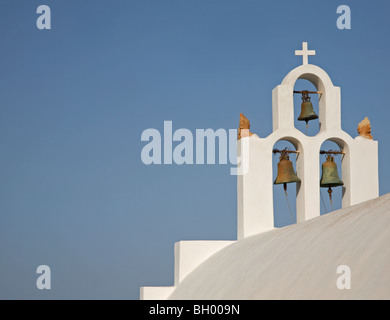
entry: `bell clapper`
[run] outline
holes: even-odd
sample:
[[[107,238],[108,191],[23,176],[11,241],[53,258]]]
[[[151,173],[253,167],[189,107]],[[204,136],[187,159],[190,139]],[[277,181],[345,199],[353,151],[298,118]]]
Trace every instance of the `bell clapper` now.
[[[328,192],[329,194],[330,202],[332,210],[333,212],[333,208],[332,195],[332,190],[330,186],[329,187]]]
[[[283,185],[285,193],[286,197],[287,195],[287,183],[284,183]]]
[[[331,204],[332,204],[332,190],[330,186],[329,185],[328,192],[329,196]]]

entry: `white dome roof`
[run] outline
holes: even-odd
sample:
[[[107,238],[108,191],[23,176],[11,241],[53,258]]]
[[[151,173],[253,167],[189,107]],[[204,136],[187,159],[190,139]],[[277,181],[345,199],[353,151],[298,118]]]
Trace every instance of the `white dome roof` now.
[[[379,198],[306,221],[301,223],[252,236],[236,242],[218,252],[209,258],[186,277],[171,294],[169,299],[390,299],[390,193]],[[348,265],[351,271],[351,289],[338,290],[336,282],[341,275],[336,273],[339,265]]]

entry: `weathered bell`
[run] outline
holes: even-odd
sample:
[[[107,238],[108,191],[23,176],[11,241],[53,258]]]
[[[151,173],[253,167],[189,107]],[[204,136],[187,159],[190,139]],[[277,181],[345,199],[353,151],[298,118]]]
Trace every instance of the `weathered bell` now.
[[[287,183],[292,183],[301,182],[300,178],[296,175],[294,171],[292,162],[289,159],[289,157],[287,153],[282,153],[281,157],[280,155],[280,160],[278,164],[278,171],[277,176],[274,182],[274,184],[284,184],[284,188],[286,192],[287,187]]]
[[[308,121],[313,120],[318,118],[318,116],[314,111],[313,106],[310,100],[310,98],[308,94],[303,93],[302,95],[302,99],[303,101],[301,105],[301,113],[298,118],[299,121],[305,121],[307,125]]]
[[[320,182],[320,187],[332,187],[343,186],[344,184],[342,180],[339,177],[337,169],[337,165],[334,161],[334,157],[328,154],[326,162],[325,161],[322,165],[322,176]]]
[[[344,184],[342,180],[339,177],[337,169],[337,165],[334,161],[334,157],[328,154],[326,162],[325,161],[322,165],[322,176],[320,182],[320,187],[327,187],[330,201],[332,204],[332,187],[343,186]]]

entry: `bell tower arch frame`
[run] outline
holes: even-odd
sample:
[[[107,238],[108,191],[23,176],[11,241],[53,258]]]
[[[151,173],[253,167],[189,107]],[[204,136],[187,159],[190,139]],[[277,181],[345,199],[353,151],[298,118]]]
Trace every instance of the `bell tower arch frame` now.
[[[378,165],[378,142],[358,137],[354,139],[341,129],[341,91],[339,87],[335,86],[327,73],[318,66],[310,64],[304,64],[289,72],[280,84],[272,92],[273,131],[268,137],[262,138],[255,134],[249,137],[243,137],[238,142],[238,153],[241,158],[241,163],[245,157],[249,166],[245,174],[237,176],[238,216],[238,239],[242,238],[274,228],[273,205],[272,148],[277,141],[284,140],[291,142],[299,153],[296,164],[297,175],[302,180],[297,185],[297,223],[320,216],[320,170],[318,165],[320,158],[319,150],[324,141],[330,140],[336,143],[345,153],[342,160],[342,179],[344,183],[342,197],[342,207],[344,208],[379,196]],[[299,79],[309,80],[321,93],[319,101],[319,111],[320,131],[314,136],[308,136],[294,127],[294,108],[293,93],[295,82]],[[249,143],[249,148],[241,148],[244,143]]]

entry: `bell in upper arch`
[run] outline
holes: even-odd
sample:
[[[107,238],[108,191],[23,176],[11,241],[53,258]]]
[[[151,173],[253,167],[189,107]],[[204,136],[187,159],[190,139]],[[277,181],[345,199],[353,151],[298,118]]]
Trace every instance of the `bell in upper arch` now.
[[[309,97],[308,91],[303,91],[302,96],[301,113],[298,118],[299,121],[304,121],[306,122],[306,126],[308,126],[308,121],[313,120],[318,118],[318,116],[314,111],[313,106],[310,100],[310,95]]]
[[[327,161],[322,164],[322,174],[320,182],[320,187],[324,187],[328,188],[329,197],[331,202],[332,202],[332,187],[336,187],[345,185],[344,184],[343,182],[340,178],[338,174],[337,165],[334,161],[334,157],[330,155],[328,155],[326,160]]]
[[[283,184],[285,192],[287,191],[287,184],[290,183],[294,183],[301,182],[300,178],[296,175],[294,171],[292,162],[289,159],[288,153],[284,152],[283,151],[279,159],[277,176],[274,182],[275,186],[277,184]]]

